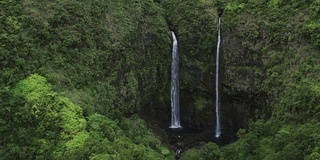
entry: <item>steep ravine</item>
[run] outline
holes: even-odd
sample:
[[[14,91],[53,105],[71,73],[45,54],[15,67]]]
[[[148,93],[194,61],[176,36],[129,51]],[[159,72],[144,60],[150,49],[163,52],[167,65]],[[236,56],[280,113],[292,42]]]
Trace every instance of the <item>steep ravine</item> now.
[[[244,54],[248,51],[240,45],[236,44],[241,40],[237,35],[228,28],[224,28],[223,22],[226,21],[222,15],[222,28],[221,64],[221,80],[220,84],[221,96],[221,110],[222,136],[222,140],[218,141],[214,138],[215,118],[215,66],[217,26],[217,17],[222,14],[222,9],[218,9],[211,4],[206,3],[186,2],[179,3],[180,7],[174,7],[177,2],[163,1],[160,3],[166,12],[166,19],[170,29],[175,31],[179,42],[180,70],[180,97],[181,117],[183,129],[176,131],[168,129],[170,122],[170,100],[168,99],[162,103],[152,104],[152,111],[148,104],[141,115],[146,121],[149,127],[161,136],[163,141],[170,145],[174,148],[178,146],[184,149],[192,148],[200,146],[205,142],[213,141],[220,145],[224,145],[236,140],[236,134],[240,128],[248,128],[249,121],[260,117],[260,112],[266,105],[266,100],[267,96],[265,92],[258,89],[262,82],[262,77],[256,76],[254,72],[257,68],[262,70],[264,66],[249,65],[252,64],[261,64],[261,58],[250,54]]]
[[[319,42],[320,32],[319,16],[320,1],[300,0],[272,0],[268,1],[226,0],[144,0],[128,1],[124,0],[92,1],[60,0],[58,1],[2,1],[0,5],[1,14],[0,49],[0,112],[0,154],[3,159],[163,159],[174,159],[174,151],[178,148],[183,150],[182,160],[207,159],[304,159],[309,160],[320,159],[320,105],[320,65]],[[168,128],[171,120],[170,92],[171,54],[172,41],[170,30],[175,32],[179,41],[180,75],[180,96],[182,129],[174,130]],[[215,83],[217,28],[217,17],[221,17],[222,38],[220,62],[220,79],[222,135],[220,139],[214,139],[215,117]]]

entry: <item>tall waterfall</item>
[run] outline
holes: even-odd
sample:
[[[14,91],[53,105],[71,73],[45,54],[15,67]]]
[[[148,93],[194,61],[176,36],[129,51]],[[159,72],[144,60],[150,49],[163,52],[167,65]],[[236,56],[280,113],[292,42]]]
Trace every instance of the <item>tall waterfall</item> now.
[[[220,33],[220,16],[218,19],[218,36],[217,43],[216,60],[216,124],[215,137],[218,138],[221,134],[220,118],[219,103],[219,54],[221,38],[219,37],[221,36]]]
[[[178,43],[175,35],[174,32],[171,31],[173,39],[172,59],[171,80],[171,108],[172,112],[171,117],[171,123],[170,128],[179,128],[181,127],[180,122],[180,118],[179,113],[180,115],[179,102],[179,66],[178,47]]]

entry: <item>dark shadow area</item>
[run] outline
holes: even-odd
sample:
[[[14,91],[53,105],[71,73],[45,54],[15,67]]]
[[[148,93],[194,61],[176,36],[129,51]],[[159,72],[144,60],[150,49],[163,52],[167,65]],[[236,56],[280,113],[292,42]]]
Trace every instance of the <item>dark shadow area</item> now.
[[[182,128],[169,128],[170,122],[171,121],[166,121],[162,123],[162,127],[165,131],[167,133],[170,145],[174,150],[179,149],[185,150],[199,147],[209,142],[213,142],[220,146],[223,146],[235,141],[236,139],[236,135],[232,133],[224,132],[226,131],[222,130],[222,134],[217,138],[215,137],[215,133],[213,128],[208,129],[204,130],[199,129],[190,127],[186,123],[182,122]]]

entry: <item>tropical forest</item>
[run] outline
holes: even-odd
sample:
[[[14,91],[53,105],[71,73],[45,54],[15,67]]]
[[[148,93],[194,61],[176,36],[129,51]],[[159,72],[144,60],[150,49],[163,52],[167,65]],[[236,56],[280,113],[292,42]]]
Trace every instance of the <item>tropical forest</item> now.
[[[0,0],[0,159],[7,160],[259,160],[320,160],[320,0],[41,0]]]

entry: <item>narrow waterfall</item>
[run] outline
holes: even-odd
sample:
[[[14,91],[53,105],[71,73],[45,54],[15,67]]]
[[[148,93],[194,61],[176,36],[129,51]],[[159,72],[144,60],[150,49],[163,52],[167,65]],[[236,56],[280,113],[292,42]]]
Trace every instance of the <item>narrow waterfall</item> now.
[[[216,124],[215,137],[218,138],[221,134],[220,118],[219,103],[219,58],[220,42],[221,41],[220,34],[220,16],[218,19],[218,36],[217,43],[216,60]]]
[[[175,35],[174,32],[171,31],[173,39],[172,59],[171,80],[171,108],[172,112],[171,117],[171,123],[170,128],[179,128],[181,127],[180,122],[180,118],[179,113],[180,115],[179,102],[179,66],[178,47],[178,43]]]

